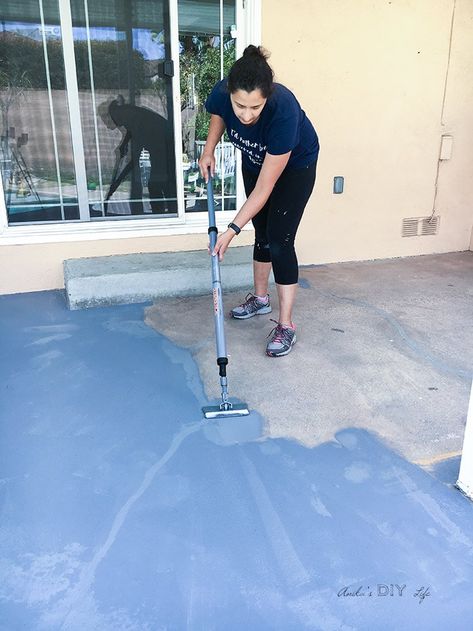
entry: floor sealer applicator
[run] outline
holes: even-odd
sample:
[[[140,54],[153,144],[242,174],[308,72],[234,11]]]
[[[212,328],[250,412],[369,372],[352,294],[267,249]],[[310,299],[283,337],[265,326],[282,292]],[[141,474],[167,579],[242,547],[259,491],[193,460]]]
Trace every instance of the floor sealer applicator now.
[[[202,408],[204,417],[210,419],[214,418],[246,416],[249,415],[249,410],[246,404],[238,403],[231,403],[228,398],[228,385],[226,371],[228,362],[225,337],[222,292],[220,274],[219,257],[211,255],[213,302],[216,339],[217,363],[219,369],[222,401],[220,405],[206,406]],[[208,208],[210,252],[213,252],[217,239],[218,230],[216,226],[214,198],[212,180],[209,172],[207,186]]]

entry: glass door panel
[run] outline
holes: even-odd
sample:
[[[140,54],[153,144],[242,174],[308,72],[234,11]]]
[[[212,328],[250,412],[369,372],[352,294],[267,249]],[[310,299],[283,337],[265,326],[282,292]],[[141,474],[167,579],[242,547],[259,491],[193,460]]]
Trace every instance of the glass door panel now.
[[[206,97],[216,81],[226,74],[235,57],[236,31],[236,0],[21,0],[2,0],[0,8],[0,165],[9,224],[99,220],[106,218],[170,217],[178,215],[177,192],[184,182],[185,211],[206,210],[205,189],[199,177],[197,163],[205,141],[209,120],[204,107]],[[216,150],[217,170],[215,185],[217,209],[235,209],[235,152],[225,137]],[[179,43],[175,34],[172,48],[180,57],[180,98],[173,99],[170,4],[173,17],[178,9]],[[173,108],[180,105],[182,116],[182,147],[176,157]],[[176,159],[182,171],[177,178]]]
[[[1,115],[0,164],[9,224],[17,224],[77,220],[79,216],[68,107],[65,88],[65,76],[58,0],[2,0],[0,10],[0,105]]]
[[[73,32],[88,191],[89,211],[91,219],[100,219],[105,217],[132,218],[160,215],[168,217],[177,214],[176,177],[173,120],[172,81],[173,70],[170,51],[170,26],[168,0],[102,0],[96,3],[85,0],[71,0]]]
[[[206,140],[210,117],[205,110],[205,100],[216,82],[225,76],[236,58],[236,0],[179,0],[180,77],[184,183],[186,212],[206,211],[207,207],[205,183],[199,178],[198,162]],[[216,210],[236,210],[236,180],[234,147],[225,136],[216,149],[216,175],[214,183]]]

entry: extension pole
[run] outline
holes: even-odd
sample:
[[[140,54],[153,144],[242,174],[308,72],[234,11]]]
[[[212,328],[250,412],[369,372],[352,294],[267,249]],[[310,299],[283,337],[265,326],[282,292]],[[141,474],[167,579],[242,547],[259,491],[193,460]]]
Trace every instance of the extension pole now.
[[[222,402],[221,406],[223,410],[227,410],[232,407],[228,400],[228,385],[226,371],[226,367],[228,363],[224,329],[223,301],[222,295],[220,269],[218,255],[211,256],[212,272],[212,289],[216,339],[217,361],[219,368]],[[216,226],[215,207],[213,188],[210,171],[207,186],[209,225],[208,229],[210,245],[211,254],[216,245],[218,230]]]

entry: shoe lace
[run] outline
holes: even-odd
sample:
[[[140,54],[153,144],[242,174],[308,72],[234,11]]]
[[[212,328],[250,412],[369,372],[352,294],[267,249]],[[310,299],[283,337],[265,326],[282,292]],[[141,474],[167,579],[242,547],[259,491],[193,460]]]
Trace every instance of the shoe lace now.
[[[252,306],[251,307],[255,306],[257,301],[257,297],[254,295],[250,293],[248,293],[245,298],[245,301],[239,306],[244,308],[248,306]]]
[[[282,325],[273,319],[269,319],[276,324],[276,325],[267,336],[268,338],[272,336],[272,341],[278,343],[289,344],[291,343],[292,331],[291,329]]]

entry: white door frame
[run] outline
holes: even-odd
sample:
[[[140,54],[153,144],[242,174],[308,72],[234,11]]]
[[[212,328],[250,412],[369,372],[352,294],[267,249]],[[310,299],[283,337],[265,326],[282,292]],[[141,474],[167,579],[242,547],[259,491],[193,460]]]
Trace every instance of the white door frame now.
[[[261,0],[236,0],[236,15],[238,32],[237,33],[237,47],[236,45],[237,59],[241,56],[246,46],[252,44],[257,46],[261,44]],[[237,151],[236,171],[237,175],[237,208],[241,207],[245,200],[244,186],[241,167],[241,152]]]
[[[174,140],[175,168],[176,176],[176,188],[178,211],[178,217],[181,223],[185,222],[184,178],[183,169],[181,168],[182,140],[182,126],[180,96],[180,74],[179,51],[178,1],[179,0],[168,0],[169,6],[171,49],[171,58],[173,61],[173,74],[172,81]]]
[[[59,10],[61,30],[61,38],[63,49],[66,86],[66,96],[68,105],[70,126],[72,131],[71,136],[73,155],[73,160],[76,179],[76,187],[78,200],[80,221],[90,221],[85,157],[80,110],[79,94],[74,47],[71,7],[69,0],[59,0]],[[87,16],[88,11],[86,6]]]

